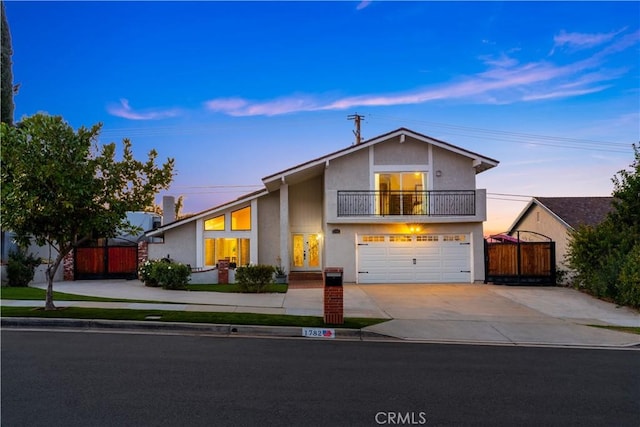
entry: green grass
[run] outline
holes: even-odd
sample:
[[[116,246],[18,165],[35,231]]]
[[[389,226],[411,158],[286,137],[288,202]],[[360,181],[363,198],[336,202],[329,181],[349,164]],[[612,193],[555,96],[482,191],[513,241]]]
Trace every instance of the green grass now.
[[[640,335],[640,327],[627,327],[623,326],[605,325],[598,325],[592,324],[587,326],[597,327],[599,328],[608,329]]]
[[[45,300],[46,291],[44,289],[29,287],[0,287],[0,298],[8,300]],[[118,298],[113,298],[79,295],[53,291],[53,297],[54,301],[85,301],[108,302],[151,302],[172,303],[164,301],[137,300]],[[240,293],[239,285],[233,284],[209,284],[205,285],[188,285],[188,291],[205,292],[217,292]],[[266,287],[266,292],[271,293],[286,293],[288,288],[287,284],[273,284]]]
[[[0,298],[8,300],[40,300],[44,301],[46,296],[46,290],[38,288],[26,287],[2,287],[0,290]],[[86,301],[109,302],[152,302],[154,301],[142,300],[131,300],[119,298],[112,298],[89,296],[64,293],[53,291],[53,297],[54,301]]]
[[[208,292],[242,293],[238,284],[191,284],[186,286],[189,291]],[[288,284],[271,284],[266,287],[265,293],[286,293],[288,288]]]
[[[360,329],[364,327],[387,321],[389,319],[367,318],[346,318],[343,325],[325,325],[322,317],[243,313],[195,312],[152,310],[108,309],[71,307],[50,311],[25,307],[0,307],[0,315],[4,317],[68,318],[79,319],[96,319],[144,321],[149,316],[159,316],[161,321],[174,322],[249,325],[282,326],[311,327],[327,327]]]

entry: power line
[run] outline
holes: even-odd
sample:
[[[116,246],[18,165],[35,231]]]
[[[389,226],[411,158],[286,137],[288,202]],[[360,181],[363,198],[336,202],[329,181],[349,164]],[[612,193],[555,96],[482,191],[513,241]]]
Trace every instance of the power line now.
[[[535,196],[527,195],[510,194],[506,193],[492,193],[488,192],[485,194],[489,195],[508,196],[513,197],[517,197],[530,198]]]
[[[172,186],[172,188],[176,188],[197,189],[215,189],[238,188],[262,188],[263,186],[264,185],[260,185],[256,184],[257,185],[215,185],[193,186]]]
[[[375,117],[396,122],[413,122],[451,130],[458,132],[448,132],[455,135],[468,136],[489,135],[494,140],[525,144],[550,146],[564,148],[612,152],[628,153],[631,143],[625,143],[597,140],[572,138],[507,131],[487,129],[456,125],[420,120],[370,114],[369,117]]]

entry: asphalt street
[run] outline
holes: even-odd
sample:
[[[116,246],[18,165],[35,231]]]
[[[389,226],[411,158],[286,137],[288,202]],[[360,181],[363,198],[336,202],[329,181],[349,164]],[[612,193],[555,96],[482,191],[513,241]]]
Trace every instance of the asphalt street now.
[[[199,426],[306,425],[310,426],[425,425],[489,425],[636,426],[640,417],[640,358],[635,350],[620,350],[419,344],[404,342],[354,342],[306,339],[261,339],[141,334],[5,330],[1,332],[2,344],[1,425],[7,426]]]

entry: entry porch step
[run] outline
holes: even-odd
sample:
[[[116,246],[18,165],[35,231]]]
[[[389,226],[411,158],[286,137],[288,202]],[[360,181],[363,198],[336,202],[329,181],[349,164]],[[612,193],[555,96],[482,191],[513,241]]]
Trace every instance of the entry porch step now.
[[[323,272],[301,272],[295,271],[289,273],[289,281],[323,281]]]
[[[291,289],[298,289],[319,288],[323,288],[323,274],[320,272],[291,272],[288,277],[289,287]]]

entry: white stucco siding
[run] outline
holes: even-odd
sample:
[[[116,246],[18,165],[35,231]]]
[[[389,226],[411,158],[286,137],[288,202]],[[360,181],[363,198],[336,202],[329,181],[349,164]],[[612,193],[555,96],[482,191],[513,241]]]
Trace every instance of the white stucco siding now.
[[[323,181],[322,176],[317,176],[301,183],[289,186],[289,204],[290,226],[291,231],[300,232],[311,232],[316,233],[322,231],[323,217]]]
[[[276,265],[280,256],[280,227],[279,190],[258,199],[258,262],[262,264]]]
[[[370,234],[412,234],[405,223],[400,224],[364,224],[360,225],[352,224],[328,224],[325,242],[326,253],[325,258],[325,266],[332,267],[342,267],[344,271],[344,281],[354,283],[357,279],[357,235]],[[470,235],[471,267],[471,281],[478,283],[484,282],[484,243],[482,223],[458,223],[454,224],[431,224],[421,231],[420,234],[466,234]]]
[[[433,186],[433,190],[472,190],[476,188],[475,173],[473,166],[473,160],[469,158],[433,145],[433,162],[432,166]],[[440,176],[436,176],[438,171],[440,171]]]
[[[197,266],[196,251],[196,221],[191,221],[181,226],[165,231],[164,236],[164,243],[149,243],[149,259],[160,259],[168,256],[176,261],[193,266]]]
[[[417,164],[425,166],[429,164],[429,153],[428,144],[416,140],[410,137],[406,137],[403,143],[398,137],[391,140],[374,146],[374,157],[373,161],[374,165],[412,165]]]
[[[342,190],[369,190],[370,183],[369,149],[363,149],[350,154],[330,161],[328,166],[325,170],[325,190],[328,192]]]
[[[556,266],[562,268],[567,268],[564,264],[564,258],[568,248],[569,236],[568,228],[563,224],[554,216],[545,209],[539,206],[534,204],[526,215],[522,219],[512,234],[515,238],[517,230],[524,231],[532,231],[541,234],[550,238],[555,242],[556,256]],[[533,236],[527,236],[527,233],[521,233],[521,240],[531,239]]]

